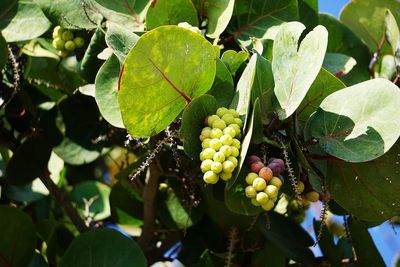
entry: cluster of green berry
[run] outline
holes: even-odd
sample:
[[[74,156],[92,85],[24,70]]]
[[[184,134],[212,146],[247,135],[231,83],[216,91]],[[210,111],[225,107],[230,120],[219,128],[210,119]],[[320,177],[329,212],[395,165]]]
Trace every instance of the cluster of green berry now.
[[[296,199],[293,199],[289,201],[287,207],[287,214],[295,220],[299,224],[303,222],[306,216],[306,211],[310,206],[310,202],[304,199],[303,199],[300,201]]]
[[[237,159],[241,145],[240,139],[241,137],[241,128],[243,127],[243,123],[238,114],[235,110],[222,107],[216,111],[216,115],[208,116],[205,120],[205,127],[203,129],[199,138],[202,142],[202,152],[200,153],[201,169],[204,174],[202,179],[208,184],[216,184],[220,178],[225,181],[231,179],[233,172],[239,163]]]
[[[315,191],[312,186],[307,176],[303,173],[300,177],[300,180],[297,185],[298,192],[299,192],[304,200],[303,201],[303,202],[307,201],[312,202],[316,202],[322,198],[323,196],[322,192],[321,194]]]
[[[251,156],[246,159],[246,162],[249,167],[251,171],[246,177],[245,180],[247,184],[245,191],[246,197],[251,198],[251,203],[255,206],[261,206],[264,210],[269,211],[274,207],[278,196],[279,190],[283,183],[283,179],[279,175],[284,169],[284,162],[280,159],[272,158],[266,167],[259,157],[255,156]]]
[[[82,37],[76,36],[75,38],[73,31],[65,29],[60,26],[56,26],[53,31],[52,38],[53,36],[53,41],[52,43],[53,47],[57,49],[58,51],[58,55],[61,57],[66,57],[73,54],[76,48],[80,48],[84,46],[84,40]]]

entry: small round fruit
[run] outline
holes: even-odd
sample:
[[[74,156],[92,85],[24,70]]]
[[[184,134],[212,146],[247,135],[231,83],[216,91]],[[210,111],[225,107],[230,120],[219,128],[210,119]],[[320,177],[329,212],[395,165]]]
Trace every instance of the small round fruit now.
[[[251,172],[246,176],[245,180],[247,184],[252,185],[254,180],[259,177],[258,176],[256,173]]]
[[[266,181],[263,179],[259,177],[258,177],[254,179],[252,184],[255,190],[259,191],[263,191],[266,187]]]
[[[269,183],[270,185],[274,185],[275,186],[279,189],[282,185],[282,183],[281,179],[277,177],[273,177]]]
[[[217,174],[219,174],[223,169],[223,165],[219,162],[212,162],[211,167],[211,171],[212,171]]]
[[[240,128],[243,127],[243,123],[241,119],[240,118],[236,118],[234,120],[236,125],[237,124]]]
[[[256,199],[259,204],[263,205],[267,203],[269,199],[269,196],[264,192],[260,192],[258,193],[257,194]]]
[[[228,127],[230,127],[234,128],[234,129],[236,133],[236,138],[239,134],[240,136],[241,131],[240,127],[236,124],[229,124]]]
[[[210,143],[210,147],[214,149],[216,151],[217,151],[221,148],[222,144],[223,143],[219,140],[221,139],[214,138],[212,139],[211,139]]]
[[[224,153],[220,152],[216,152],[213,156],[213,160],[216,162],[220,162],[221,163],[225,161],[225,157]]]
[[[235,119],[232,114],[228,113],[227,113],[220,118],[225,121],[226,125],[232,124],[235,123]]]
[[[58,50],[64,50],[65,48],[65,42],[60,38],[55,38],[52,42],[53,47],[57,49]]]
[[[219,151],[223,153],[224,153],[225,156],[228,157],[232,155],[232,151],[231,146],[225,145],[223,145],[220,149]]]
[[[257,175],[264,166],[265,168],[265,165],[260,161],[252,163],[250,167],[251,171],[257,173]]]
[[[254,155],[247,157],[245,161],[246,164],[250,167],[253,163],[257,162],[261,162],[261,159],[257,156]]]
[[[274,202],[272,200],[268,200],[266,204],[260,206],[265,210],[268,211],[272,210],[274,206]]]
[[[257,198],[251,198],[251,203],[255,206],[260,206],[260,205],[256,199]]]
[[[234,171],[235,167],[234,163],[230,162],[232,161],[226,160],[228,161],[224,161],[222,165],[223,165],[223,172],[228,173],[232,173]]]
[[[285,164],[283,160],[278,158],[274,159],[271,163],[273,163],[278,164],[281,168],[283,171],[285,168]]]
[[[58,55],[63,58],[67,57],[69,54],[69,52],[65,50],[60,50],[59,52],[58,50]]]
[[[226,123],[221,119],[217,120],[215,120],[212,125],[213,128],[217,128],[222,130],[226,127]]]
[[[74,40],[73,40],[77,48],[81,48],[83,47],[85,42],[83,38],[81,37],[75,37]]]
[[[232,109],[229,109],[229,113],[233,115],[234,118],[239,118],[239,114],[236,110]]]
[[[231,179],[232,177],[232,173],[228,173],[222,172],[223,173],[219,173],[221,174],[219,175],[222,180],[227,181]]]
[[[245,189],[245,193],[246,197],[251,198],[255,198],[257,194],[257,191],[250,185],[251,186],[247,186]]]
[[[267,167],[271,169],[274,175],[275,176],[279,176],[283,170],[279,164],[277,163],[271,162],[273,163],[268,164]]]
[[[234,164],[235,167],[239,166],[238,165],[238,161],[236,157],[233,157],[231,156],[226,159],[230,161]]]
[[[213,128],[210,134],[211,139],[212,138],[220,138],[223,134],[222,130],[218,128]]]
[[[218,182],[219,178],[217,174],[216,174],[212,171],[207,171],[203,176],[203,180],[208,184],[216,184]]]
[[[202,147],[203,149],[208,148],[210,148],[210,143],[211,139],[209,138],[207,138],[203,140],[202,143]]]
[[[76,46],[74,42],[72,41],[67,41],[65,44],[65,50],[70,51],[71,51],[71,52],[75,50]]]
[[[279,191],[277,187],[273,185],[270,185],[266,186],[266,187],[264,191],[271,199],[276,198],[278,195],[278,191]]]
[[[241,143],[238,139],[234,138],[233,137],[232,144],[230,144],[238,149],[242,148],[241,147]]]
[[[233,140],[233,138],[229,135],[225,134],[221,136],[220,139],[223,145],[231,145]]]
[[[230,111],[226,108],[224,107],[220,107],[222,108],[218,108],[216,112],[216,113],[221,119],[223,116],[224,115]]]
[[[211,148],[207,148],[202,151],[204,157],[204,161],[206,159],[212,159],[213,157],[216,153],[217,152],[213,149]]]
[[[304,191],[305,187],[304,183],[301,181],[299,181],[297,185],[297,189],[299,193],[302,193]]]
[[[202,172],[204,173],[210,170],[211,170],[211,165],[213,162],[212,160],[208,159],[207,159],[203,161],[202,162],[200,167]]]
[[[259,176],[260,177],[267,181],[268,182],[272,179],[273,175],[273,173],[271,169],[267,167],[263,167],[263,169],[262,167],[258,174]]]
[[[211,126],[213,122],[220,119],[217,115],[210,115],[212,116],[208,116],[207,119],[207,125],[210,126]]]
[[[319,199],[319,193],[315,191],[310,191],[312,192],[309,192],[305,194],[305,198],[311,202],[317,202]]]
[[[63,33],[63,32],[66,30],[60,27],[62,26],[56,26],[53,30],[53,39],[54,37],[54,36],[59,37],[61,37]]]
[[[230,126],[226,127],[223,131],[223,133],[229,135],[233,138],[236,136],[236,132],[234,128]]]
[[[66,30],[66,31],[61,34],[63,35],[61,35],[63,40],[66,41],[74,40],[73,39],[74,37],[72,32],[68,30]]]
[[[206,136],[206,138],[210,138],[210,133],[211,135],[212,128],[208,127],[204,127],[201,132],[201,136],[202,135]]]
[[[239,155],[239,151],[236,147],[232,146],[231,145],[232,154],[230,154],[234,157],[238,157]]]

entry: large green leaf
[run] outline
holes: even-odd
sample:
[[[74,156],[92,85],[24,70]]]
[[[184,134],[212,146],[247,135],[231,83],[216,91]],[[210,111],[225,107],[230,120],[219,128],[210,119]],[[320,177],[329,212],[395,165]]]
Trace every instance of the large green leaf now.
[[[400,2],[391,0],[353,0],[346,5],[342,10],[340,16],[340,20],[342,21],[365,42],[372,53],[376,51],[385,35],[385,24],[386,10],[389,9],[393,11],[397,21],[400,22],[400,18],[398,12],[400,8]],[[385,53],[391,50],[388,45],[384,45],[381,52]]]
[[[126,267],[146,267],[147,263],[144,255],[135,241],[114,230],[108,229],[98,229],[80,235],[74,240],[62,258],[59,267],[94,267],[103,266]]]
[[[398,50],[400,34],[398,25],[395,18],[390,10],[386,10],[385,22],[386,28],[386,33],[385,33],[387,41],[388,41],[392,48],[393,55],[397,53],[395,52]]]
[[[237,52],[233,50],[228,50],[223,53],[223,54],[221,58],[222,61],[234,76],[236,72],[243,63],[247,60],[249,56],[247,52],[241,51]]]
[[[7,44],[4,38],[0,32],[0,73],[7,62],[8,56]]]
[[[76,204],[76,206],[81,213],[86,217],[90,217],[95,220],[101,220],[106,218],[111,215],[110,207],[108,199],[111,191],[110,187],[102,183],[95,181],[85,181],[75,186],[73,190],[70,195],[71,201]]]
[[[229,23],[232,16],[235,0],[193,0],[198,10],[199,14],[201,18],[208,18],[207,33],[208,38],[218,38],[224,31]]]
[[[337,53],[327,53],[325,56],[323,63],[323,67],[330,72],[335,75],[339,77],[345,75],[350,72],[357,63],[354,58],[350,57],[349,56]]]
[[[217,107],[217,103],[214,97],[210,95],[204,95],[194,99],[186,108],[183,113],[182,118],[182,127],[181,125],[180,135],[183,140],[184,150],[187,155],[194,159],[199,159],[199,155],[202,149],[201,142],[199,138],[201,131],[205,127],[204,122],[207,116],[215,114]]]
[[[143,22],[145,18],[148,9],[152,0],[115,0],[111,1],[107,0],[94,0],[99,4],[105,8],[117,12],[121,16],[125,15],[128,19],[129,18],[135,22],[137,28],[143,27]],[[124,24],[121,25],[124,26]],[[130,28],[132,27],[127,27]]]
[[[225,65],[220,59],[216,59],[216,75],[213,84],[211,88],[207,93],[214,96],[217,101],[217,107],[228,107],[232,101],[235,93],[234,86],[234,82],[231,73]]]
[[[29,216],[25,213],[15,208],[1,205],[0,208],[0,227],[1,231],[0,248],[0,266],[9,267],[26,267],[29,263],[34,254],[36,243],[35,226]]]
[[[167,25],[175,25],[181,22],[186,22],[193,26],[198,26],[197,12],[195,7],[190,0],[156,0],[151,4],[147,13],[146,20],[146,25],[147,29],[153,29],[160,26]]]
[[[2,34],[7,42],[15,42],[29,40],[38,37],[47,31],[51,25],[51,22],[46,17],[38,5],[34,2],[27,0],[7,0],[0,2],[0,29],[2,29]]]
[[[85,147],[81,145],[66,137],[65,137],[59,145],[54,148],[54,152],[67,163],[73,165],[80,165],[90,163],[97,159],[101,155],[102,151],[102,147]]]
[[[239,42],[243,46],[248,47],[252,42],[251,38],[266,39],[274,39],[275,36],[280,25],[285,21],[298,20],[298,2],[295,0],[278,0],[271,2],[260,0],[237,0],[235,2],[234,13],[229,28],[229,30],[232,34]]]
[[[277,101],[276,108],[279,118],[282,120],[286,119],[295,112],[315,79],[322,65],[327,46],[328,36],[327,30],[322,26],[318,26],[312,31],[305,36],[300,45],[298,44],[300,36],[305,28],[304,25],[298,22],[289,22],[281,27],[281,29],[278,33],[274,42],[272,68],[275,82],[275,86],[274,90]]]
[[[107,22],[107,31],[105,37],[106,42],[109,48],[111,48],[116,56],[117,56],[122,65],[127,55],[131,49],[135,44],[139,38],[139,36],[130,31],[126,28],[111,22]]]
[[[329,154],[349,162],[360,162],[372,160],[382,155],[388,151],[396,141],[400,135],[400,123],[397,119],[400,115],[400,111],[397,104],[400,103],[400,92],[397,86],[387,80],[378,78],[343,89],[332,94],[323,100],[319,108],[309,121],[309,125],[311,136],[318,139],[320,146]],[[357,99],[357,103],[353,104],[355,99]]]
[[[96,77],[95,82],[96,89],[95,92],[95,99],[101,113],[104,118],[112,125],[120,128],[124,128],[122,117],[119,107],[118,98],[118,80],[120,69],[120,62],[116,56],[112,55],[103,65],[99,70]]]
[[[148,137],[158,133],[167,127],[193,98],[205,94],[211,87],[216,73],[215,53],[212,45],[201,36],[191,31],[175,26],[164,26],[148,32],[141,37],[129,54],[125,62],[121,75],[120,83],[119,102],[124,123],[130,134],[136,137]]]

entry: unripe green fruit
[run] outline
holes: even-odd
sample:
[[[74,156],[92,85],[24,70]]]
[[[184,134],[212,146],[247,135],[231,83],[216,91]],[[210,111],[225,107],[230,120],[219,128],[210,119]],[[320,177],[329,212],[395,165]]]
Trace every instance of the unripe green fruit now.
[[[266,204],[260,206],[265,210],[268,211],[272,210],[273,206],[274,208],[274,202],[272,200],[268,200]]]
[[[234,128],[229,126],[227,127],[223,130],[223,133],[229,135],[233,138],[236,136],[236,132]]]
[[[233,140],[233,139],[230,135],[224,134],[224,135],[220,137],[220,139],[223,145],[231,145]]]
[[[63,33],[63,32],[66,30],[60,27],[62,26],[57,26],[53,29],[53,38],[55,38],[54,36],[59,37],[61,37]]]
[[[219,151],[223,153],[224,153],[224,154],[226,158],[231,156],[232,152],[232,151],[231,147],[227,145],[223,145],[220,149]]]
[[[83,38],[79,37],[75,37],[74,40],[73,40],[77,48],[81,48],[83,47],[85,42]]]
[[[235,119],[232,114],[228,113],[227,113],[220,118],[224,121],[225,121],[226,125],[232,124],[235,123]]]
[[[257,191],[250,185],[251,186],[247,186],[245,189],[245,193],[246,197],[251,198],[255,198],[257,194]]]
[[[63,58],[67,57],[69,54],[69,52],[65,50],[60,50],[59,52],[58,50],[58,55]]]
[[[210,148],[210,143],[211,139],[209,138],[207,138],[203,140],[202,143],[202,147],[203,149],[208,148]]]
[[[232,177],[232,173],[228,173],[222,172],[223,173],[219,173],[221,174],[219,175],[221,179],[224,179],[222,180],[227,181],[231,179]]]
[[[240,118],[236,118],[234,120],[236,125],[237,124],[240,128],[243,127],[243,123],[241,119]]]
[[[230,154],[234,157],[238,157],[239,155],[239,151],[236,147],[232,146],[231,145],[232,154]]]
[[[66,30],[66,31],[61,34],[63,35],[61,35],[63,40],[66,41],[68,41],[73,40],[74,36],[72,32],[68,30]]]
[[[278,195],[278,188],[276,186],[272,185],[268,185],[265,189],[264,192],[272,199],[277,197]]]
[[[211,139],[212,138],[220,138],[223,134],[222,130],[218,128],[213,128],[210,134]]]
[[[57,49],[58,50],[64,50],[65,46],[65,42],[61,39],[59,38],[57,38],[53,40],[52,43],[53,47]]]
[[[203,176],[203,180],[208,184],[216,184],[218,182],[219,178],[217,174],[216,174],[212,171],[207,171]]]
[[[222,166],[221,162],[213,162],[211,165],[211,171],[212,171],[217,174],[220,174],[218,173],[222,172],[223,168],[223,164]]]
[[[219,140],[220,139],[215,138],[211,139],[210,143],[210,147],[212,148],[216,151],[217,151],[221,148],[222,144],[223,143]]]
[[[213,128],[217,128],[222,130],[226,127],[226,123],[221,119],[217,120],[215,120],[212,125]]]
[[[208,124],[208,126],[211,126],[212,124],[215,120],[219,120],[220,118],[216,115],[210,115],[212,116],[208,116],[207,120]]]
[[[229,109],[229,113],[232,115],[233,115],[234,118],[239,118],[239,114],[236,110],[232,109]]]
[[[216,153],[217,152],[213,149],[211,148],[207,148],[201,152],[200,155],[200,160],[204,161],[204,160],[208,159],[212,159],[213,157]],[[203,154],[203,158],[202,160],[202,156]]]
[[[254,179],[252,185],[253,186],[255,190],[259,191],[263,191],[266,187],[266,181],[263,179],[259,177],[258,177]]]
[[[235,168],[236,167],[238,166],[238,162],[237,158],[230,156],[226,159],[230,161],[234,164]]]
[[[238,149],[242,148],[241,147],[241,143],[238,139],[234,138],[233,138],[231,146],[233,146],[237,148]]]
[[[211,170],[211,166],[213,162],[212,160],[208,159],[207,159],[202,162],[200,167],[202,172],[204,173],[210,170]]]
[[[269,198],[269,196],[264,192],[259,192],[258,194],[257,192],[256,198],[257,202],[262,205],[266,204],[268,202]]]
[[[75,50],[76,46],[74,42],[72,41],[67,41],[65,44],[65,48],[67,51],[71,51],[71,52]]]
[[[235,137],[238,137],[236,136],[240,135],[241,131],[241,128],[236,124],[229,124],[228,127],[230,127],[234,128],[234,129],[236,133]]]
[[[228,173],[232,173],[234,171],[235,167],[235,166],[231,161],[227,160],[228,161],[224,161],[222,165],[223,165],[223,172]]]
[[[252,185],[254,180],[257,178],[258,178],[258,174],[251,172],[246,176],[245,180],[247,184]]]
[[[256,198],[251,198],[251,203],[255,206],[259,206],[261,205],[257,202]]]
[[[279,189],[282,185],[282,181],[277,177],[273,177],[269,183],[270,185],[274,185],[275,186]]]
[[[212,128],[208,127],[206,127],[202,129],[201,134],[202,135],[206,136],[206,138],[210,138],[210,133],[211,135]]]
[[[309,192],[305,194],[305,198],[311,202],[317,202],[319,199],[319,193],[314,191],[310,192]]]
[[[299,193],[302,193],[304,191],[305,187],[304,183],[301,181],[299,181],[297,185],[297,189]]]
[[[213,156],[213,160],[216,162],[220,162],[221,163],[225,161],[225,157],[224,153],[220,152],[216,152]]]
[[[216,112],[216,116],[217,114],[221,119],[223,116],[224,115],[230,111],[226,108],[224,107],[220,107],[222,108],[218,108]]]

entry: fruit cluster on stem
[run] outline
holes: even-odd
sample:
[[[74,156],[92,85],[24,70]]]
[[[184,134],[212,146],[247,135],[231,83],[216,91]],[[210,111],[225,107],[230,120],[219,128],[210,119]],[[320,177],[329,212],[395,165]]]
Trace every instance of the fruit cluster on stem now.
[[[314,190],[307,176],[303,173],[300,177],[300,180],[297,185],[299,193],[300,193],[303,200],[303,202],[309,201],[310,202],[317,202],[322,196],[323,195],[319,193]]]
[[[83,38],[78,36],[75,36],[73,31],[65,29],[60,26],[56,26],[53,31],[52,38],[53,36],[53,41],[52,43],[53,47],[57,49],[58,51],[58,55],[63,58],[64,58],[68,56],[73,55],[75,50],[84,46],[84,42],[85,43]]]
[[[283,160],[279,159],[271,158],[267,166],[263,163],[259,157],[253,155],[247,158],[246,162],[251,171],[247,176],[245,180],[247,184],[245,191],[246,197],[250,198],[251,202],[254,206],[261,206],[264,210],[269,211],[273,209],[278,198],[279,190],[283,183],[283,178],[280,177],[280,175],[284,170],[284,164]]]
[[[241,145],[240,139],[241,137],[241,128],[243,127],[243,123],[238,114],[235,110],[223,107],[218,109],[215,115],[208,116],[205,120],[205,125],[199,137],[202,142],[202,152],[200,153],[201,169],[204,174],[202,179],[208,184],[216,184],[220,178],[225,181],[231,179],[233,171],[234,171],[238,164],[238,158]]]

